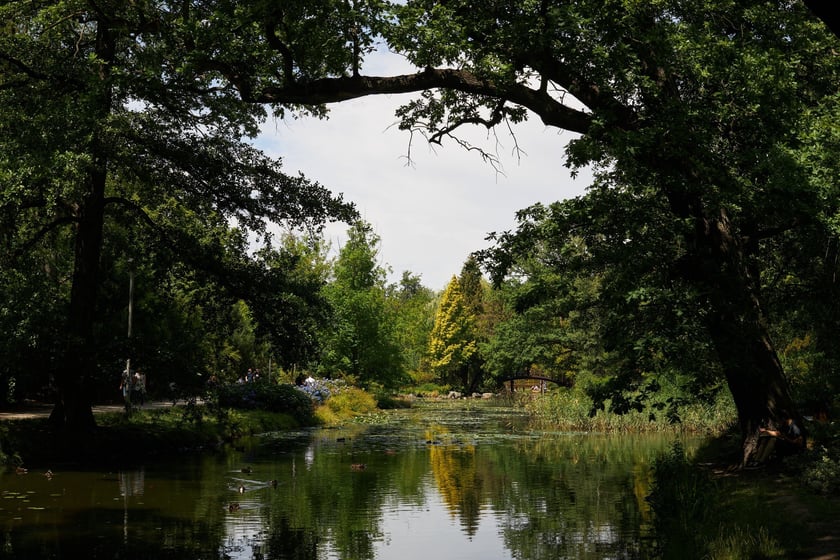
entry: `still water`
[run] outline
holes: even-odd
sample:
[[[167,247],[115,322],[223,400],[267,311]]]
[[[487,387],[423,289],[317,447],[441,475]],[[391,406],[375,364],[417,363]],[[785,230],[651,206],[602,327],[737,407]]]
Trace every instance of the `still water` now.
[[[192,454],[122,470],[54,471],[52,478],[35,469],[24,475],[0,474],[0,558],[172,559],[429,560],[478,559],[626,559],[650,557],[653,545],[649,533],[650,513],[644,499],[650,488],[649,465],[672,441],[663,437],[553,433],[529,429],[524,417],[512,409],[478,403],[438,403],[382,414],[373,421],[337,429],[321,429],[267,434],[250,439],[244,446],[207,454]]]

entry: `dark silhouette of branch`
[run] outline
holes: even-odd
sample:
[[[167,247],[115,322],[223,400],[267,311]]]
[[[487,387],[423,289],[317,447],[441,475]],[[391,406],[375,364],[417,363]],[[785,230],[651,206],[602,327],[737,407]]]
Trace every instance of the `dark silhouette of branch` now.
[[[429,69],[413,74],[383,77],[369,76],[324,78],[305,83],[299,82],[283,86],[267,87],[258,92],[253,91],[248,84],[242,83],[242,77],[235,72],[227,73],[221,65],[218,69],[226,75],[233,85],[239,89],[241,98],[248,102],[280,104],[318,105],[349,100],[371,95],[408,93],[442,88],[504,100],[525,107],[540,117],[544,124],[583,134],[588,131],[593,117],[586,112],[568,107],[545,92],[521,84],[499,85],[465,70],[457,69]]]

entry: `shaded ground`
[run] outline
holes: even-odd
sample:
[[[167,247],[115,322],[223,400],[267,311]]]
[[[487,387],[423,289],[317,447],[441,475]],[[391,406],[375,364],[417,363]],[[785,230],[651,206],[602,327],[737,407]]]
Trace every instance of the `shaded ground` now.
[[[778,484],[779,491],[771,500],[771,507],[777,507],[788,515],[802,523],[811,537],[809,546],[803,550],[803,557],[812,560],[840,560],[840,520],[833,516],[829,517],[814,510],[812,506],[806,502],[799,493],[786,489],[793,481],[778,478],[774,481]]]
[[[52,404],[27,401],[11,410],[0,410],[0,421],[7,420],[18,420],[42,418],[48,418],[53,406]],[[97,405],[93,407],[94,414],[121,412],[125,409],[123,404],[107,404],[105,405]],[[148,401],[140,409],[148,410],[153,409],[171,408],[173,405],[172,401]]]
[[[801,548],[793,558],[805,560],[840,560],[840,505],[829,499],[811,493],[792,477],[773,467],[754,469],[734,470],[727,468],[712,468],[713,478],[727,479],[736,486],[747,485],[761,488],[761,492],[766,498],[767,508],[776,513],[791,527],[801,527],[806,537]]]
[[[58,466],[82,465],[125,464],[145,460],[150,457],[217,447],[235,435],[229,432],[230,427],[217,418],[205,422],[195,413],[205,407],[193,409],[180,402],[175,406],[171,401],[150,401],[135,410],[173,413],[149,417],[139,414],[126,417],[123,404],[96,405],[93,410],[98,419],[96,427],[79,432],[56,430],[47,422],[53,406],[43,403],[27,402],[13,409],[0,412],[0,456],[7,466],[54,469]]]

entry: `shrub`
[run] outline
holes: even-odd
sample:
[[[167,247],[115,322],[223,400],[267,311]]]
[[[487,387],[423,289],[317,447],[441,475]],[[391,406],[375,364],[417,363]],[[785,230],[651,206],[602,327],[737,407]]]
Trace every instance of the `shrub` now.
[[[382,410],[397,409],[404,409],[412,407],[412,402],[409,397],[384,394],[377,394],[376,399],[378,408]]]
[[[316,412],[318,419],[327,424],[336,424],[343,420],[370,413],[377,409],[376,399],[369,393],[361,389],[353,387],[349,387],[342,389],[340,393],[329,398]]]
[[[339,394],[347,385],[342,380],[318,379],[314,379],[296,387],[297,390],[305,394],[317,405],[325,403],[331,396]]]
[[[804,455],[790,457],[785,459],[785,464],[795,472],[804,485],[814,492],[825,495],[840,495],[840,450],[820,446],[807,451]]]
[[[305,423],[311,421],[314,412],[312,400],[305,394],[292,385],[284,384],[279,385],[268,383],[246,383],[242,384],[227,384],[219,386],[216,390],[215,399],[216,406],[250,410],[261,410],[288,414]]]
[[[835,496],[840,495],[840,425],[834,422],[811,422],[806,426],[809,433],[810,446],[804,453],[784,458],[784,463],[791,474],[810,490],[826,496]]]

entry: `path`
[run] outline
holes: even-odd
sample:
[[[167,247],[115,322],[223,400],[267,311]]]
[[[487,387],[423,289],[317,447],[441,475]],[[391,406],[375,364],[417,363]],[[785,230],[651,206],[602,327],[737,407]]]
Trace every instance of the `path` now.
[[[12,411],[0,411],[0,421],[7,420],[18,420],[40,418],[48,418],[53,408],[53,404],[29,402],[24,405]],[[114,412],[124,412],[124,404],[110,404],[108,405],[96,405],[92,407],[94,414]],[[147,401],[141,409],[142,410],[170,408],[174,405],[171,401]]]
[[[780,514],[803,525],[813,538],[794,558],[802,560],[840,560],[840,521],[833,515],[827,518],[825,512],[819,510],[811,501],[803,499],[801,492],[808,492],[803,489],[798,489],[795,482],[779,473],[761,469],[753,471],[738,471],[726,468],[711,469],[714,478],[748,476],[746,484],[762,484],[766,490],[769,507],[778,510]]]

